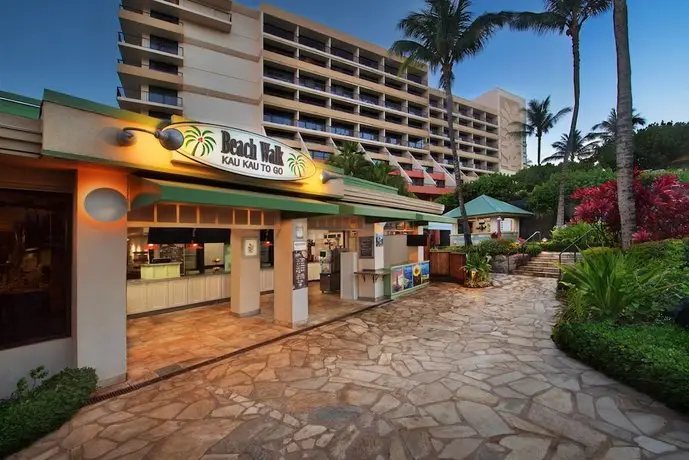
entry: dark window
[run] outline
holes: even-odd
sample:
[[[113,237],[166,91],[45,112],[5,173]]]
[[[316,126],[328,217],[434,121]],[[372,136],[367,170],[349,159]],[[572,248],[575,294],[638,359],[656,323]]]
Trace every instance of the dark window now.
[[[332,155],[332,153],[314,150],[310,150],[311,157],[315,160],[325,160],[327,161]]]
[[[171,74],[175,74],[175,75],[179,73],[178,66],[171,64],[154,60],[149,60],[149,69],[159,71]]]
[[[290,40],[294,41],[294,32],[290,30],[285,29],[275,25],[264,23],[264,32],[273,35],[284,38]]]
[[[374,140],[379,140],[379,136],[377,131],[367,130],[362,128],[359,133],[359,137],[363,139]]]
[[[377,96],[364,93],[360,93],[360,99],[362,102],[366,102],[372,104],[379,105],[379,97]]]
[[[424,186],[424,180],[421,178],[411,178],[411,181],[412,185],[419,186]]]
[[[412,165],[408,163],[399,163],[401,168],[405,170],[410,171],[413,169]]]
[[[267,67],[264,70],[264,75],[267,77],[276,79],[292,83],[294,82],[294,75],[290,72],[279,69]]]
[[[321,91],[325,91],[326,83],[323,81],[310,77],[300,77],[299,81],[300,85],[314,89],[320,90]]]
[[[325,131],[325,120],[320,119],[316,118],[306,117],[302,117],[298,122],[298,126],[302,128],[310,129],[314,130]]]
[[[266,111],[263,116],[263,121],[268,122],[286,125],[293,125],[293,115],[287,112],[275,111]]]
[[[179,24],[179,18],[176,17],[168,14],[153,10],[150,11],[150,16],[153,18],[165,21],[170,23]]]
[[[331,63],[331,70],[332,70],[345,74],[350,75],[354,75],[354,70],[350,68],[337,65],[333,63]]]
[[[164,120],[170,120],[172,115],[172,114],[166,112],[153,110],[149,110],[149,116]]]
[[[176,90],[172,89],[154,86],[149,86],[149,101],[151,102],[164,104],[169,105],[179,106],[180,104],[178,96]]]
[[[436,180],[436,183],[437,187],[442,188],[446,187],[445,186],[445,181],[443,180]]]
[[[344,97],[353,98],[354,96],[353,90],[339,85],[332,85],[330,89],[330,92],[334,94],[339,95]]]
[[[318,41],[306,36],[300,36],[299,39],[299,43],[307,46],[313,48],[317,49],[321,51],[325,51],[326,47],[325,43]]]
[[[331,50],[331,54],[341,57],[345,59],[352,60],[354,59],[354,54],[350,51],[344,50],[336,47],[332,47]]]
[[[264,43],[264,50],[285,56],[290,57],[294,57],[294,51],[271,43]]]
[[[334,123],[331,127],[331,132],[337,134],[349,136],[353,136],[354,132],[353,127],[348,125],[338,123]]]
[[[71,242],[72,196],[64,194],[0,189],[0,289],[0,348],[7,348],[35,342],[70,336],[71,282]]]
[[[177,41],[152,35],[150,37],[150,48],[156,50],[165,52],[177,55],[179,54],[179,44]]]

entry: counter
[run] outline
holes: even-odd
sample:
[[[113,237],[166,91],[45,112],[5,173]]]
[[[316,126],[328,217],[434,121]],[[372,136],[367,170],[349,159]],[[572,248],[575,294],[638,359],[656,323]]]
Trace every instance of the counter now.
[[[154,311],[229,299],[231,282],[231,273],[221,272],[164,279],[151,279],[131,280],[127,281],[127,315],[146,313]],[[273,291],[273,267],[260,270],[260,288],[261,292]]]
[[[169,278],[180,278],[180,272],[181,262],[171,262],[169,263],[143,264],[141,266],[141,278],[147,280],[155,280]]]
[[[308,275],[308,281],[318,281],[320,278],[320,263],[318,262],[309,262],[307,267]]]

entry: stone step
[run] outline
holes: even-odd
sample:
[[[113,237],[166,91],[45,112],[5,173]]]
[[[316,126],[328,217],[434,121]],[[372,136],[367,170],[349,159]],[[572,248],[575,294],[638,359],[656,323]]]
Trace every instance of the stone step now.
[[[546,278],[552,278],[556,279],[559,278],[559,272],[555,273],[545,272],[540,272],[522,271],[516,270],[518,271],[513,272],[513,274],[525,276],[537,277]]]
[[[517,268],[517,270],[524,271],[541,272],[545,272],[558,273],[561,271],[557,268],[547,267],[534,267],[530,266],[526,265],[528,266],[524,266]]]

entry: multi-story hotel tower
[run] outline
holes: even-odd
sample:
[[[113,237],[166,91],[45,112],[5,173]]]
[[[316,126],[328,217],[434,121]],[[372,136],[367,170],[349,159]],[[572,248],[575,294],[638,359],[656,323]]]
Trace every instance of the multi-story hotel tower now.
[[[120,107],[164,119],[176,114],[195,120],[234,126],[265,134],[310,154],[315,160],[325,160],[336,153],[338,144],[344,141],[358,141],[367,160],[388,162],[409,182],[409,189],[420,197],[430,199],[452,191],[455,185],[443,92],[430,86],[427,69],[400,70],[401,58],[390,55],[387,50],[269,5],[253,10],[230,0],[123,0],[119,15],[122,32],[118,35],[122,59],[117,66],[122,86],[118,88],[117,97]],[[454,97],[454,118],[462,171],[466,180],[498,172],[511,174],[523,167],[525,150],[521,140],[511,135],[515,122],[523,120],[524,99],[499,89],[494,89],[472,100]]]

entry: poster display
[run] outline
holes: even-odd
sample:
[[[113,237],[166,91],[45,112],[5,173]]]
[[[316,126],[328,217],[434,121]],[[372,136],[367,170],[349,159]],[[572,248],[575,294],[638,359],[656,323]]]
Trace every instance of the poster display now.
[[[430,261],[423,261],[418,263],[414,263],[391,267],[390,288],[390,293],[392,297],[398,294],[426,285],[430,282]]]

